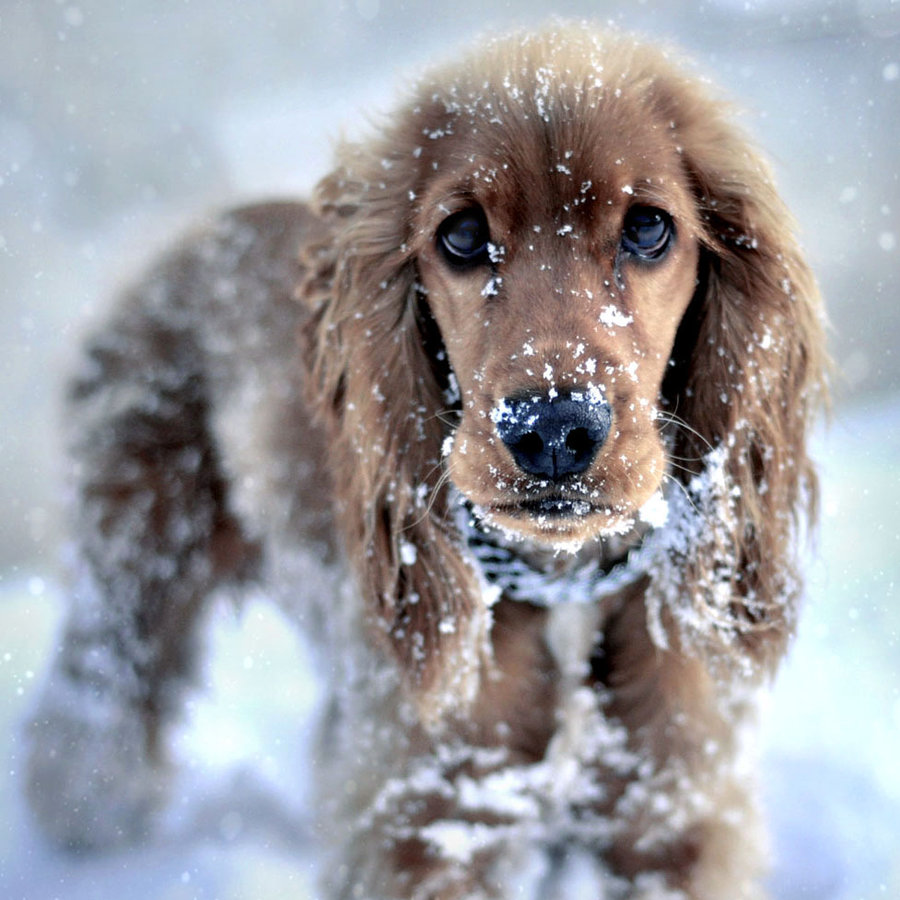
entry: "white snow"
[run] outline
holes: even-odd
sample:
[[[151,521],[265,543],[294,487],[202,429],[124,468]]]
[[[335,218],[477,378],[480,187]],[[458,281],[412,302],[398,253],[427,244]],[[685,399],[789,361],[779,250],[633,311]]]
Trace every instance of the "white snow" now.
[[[668,505],[661,492],[655,492],[645,504],[641,508],[639,512],[640,519],[655,528],[660,528],[664,526],[668,517]]]
[[[634,321],[632,316],[623,312],[613,305],[609,304],[602,308],[599,321],[607,327],[624,327],[631,324]]]
[[[415,565],[417,558],[417,549],[415,545],[407,541],[403,540],[400,543],[400,557],[401,563],[405,566],[410,566]]]

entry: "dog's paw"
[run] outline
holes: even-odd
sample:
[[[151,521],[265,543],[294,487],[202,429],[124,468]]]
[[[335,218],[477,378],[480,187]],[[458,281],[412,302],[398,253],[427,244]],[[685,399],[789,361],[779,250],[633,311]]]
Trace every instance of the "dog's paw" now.
[[[107,848],[136,843],[146,838],[152,830],[152,821],[165,793],[166,774],[148,758],[146,733],[140,717],[133,712],[97,717],[79,715],[79,710],[49,709],[45,706],[28,723],[29,754],[26,789],[30,806],[39,825],[48,838],[62,846],[76,850]]]

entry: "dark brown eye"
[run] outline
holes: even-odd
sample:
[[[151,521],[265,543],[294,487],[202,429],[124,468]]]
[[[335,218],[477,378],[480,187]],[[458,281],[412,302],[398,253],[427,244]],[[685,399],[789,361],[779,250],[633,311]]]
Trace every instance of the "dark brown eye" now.
[[[665,255],[671,244],[674,231],[674,225],[669,214],[658,208],[646,206],[634,206],[626,213],[621,240],[621,247],[626,253],[645,261],[657,261]]]
[[[480,265],[488,261],[488,245],[490,237],[488,226],[484,212],[479,206],[473,206],[447,217],[438,229],[438,244],[447,260],[453,265],[464,267],[472,267]]]

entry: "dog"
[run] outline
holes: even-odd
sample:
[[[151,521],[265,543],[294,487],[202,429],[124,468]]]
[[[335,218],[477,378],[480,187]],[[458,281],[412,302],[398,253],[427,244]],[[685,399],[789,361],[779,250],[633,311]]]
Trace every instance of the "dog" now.
[[[197,667],[205,611],[213,594],[259,581],[310,635],[331,685],[315,745],[323,898],[386,900],[580,896],[714,900],[764,897],[765,842],[745,749],[759,691],[771,679],[794,631],[801,585],[797,549],[815,517],[817,482],[805,442],[826,393],[822,303],[767,165],[733,121],[727,105],[670,52],[585,25],[562,25],[492,40],[421,77],[397,110],[365,141],[344,142],[310,202],[270,202],[225,212],[180,240],[124,297],[90,341],[68,391],[67,422],[73,472],[71,601],[58,653],[30,725],[29,797],[37,818],[56,842],[86,849],[145,838],[166,799],[166,733]]]

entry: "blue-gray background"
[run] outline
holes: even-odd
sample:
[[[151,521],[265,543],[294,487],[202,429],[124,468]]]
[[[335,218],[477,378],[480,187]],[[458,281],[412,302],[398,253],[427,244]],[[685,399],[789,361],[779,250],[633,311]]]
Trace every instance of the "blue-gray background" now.
[[[32,830],[18,793],[22,746],[16,730],[53,641],[61,607],[58,584],[60,477],[56,400],[60,377],[84,322],[100,311],[112,291],[177,229],[208,208],[254,197],[304,193],[328,169],[331,140],[343,130],[359,132],[370,115],[385,109],[406,75],[477,34],[557,15],[586,17],[676,42],[748,112],[744,122],[770,154],[826,296],[832,321],[832,350],[840,368],[834,424],[816,440],[824,474],[823,519],[799,641],[774,691],[764,734],[764,785],[775,835],[774,895],[780,900],[900,898],[900,411],[900,274],[900,1],[868,0],[556,2],[380,0],[256,0],[0,0],[0,610],[0,896],[12,898],[224,898],[240,900],[309,895],[302,836],[302,775],[292,770],[310,700],[301,652],[273,611],[254,603],[240,622],[223,613],[214,625],[214,662],[178,745],[190,771],[169,843],[101,859],[74,861],[50,852]]]

